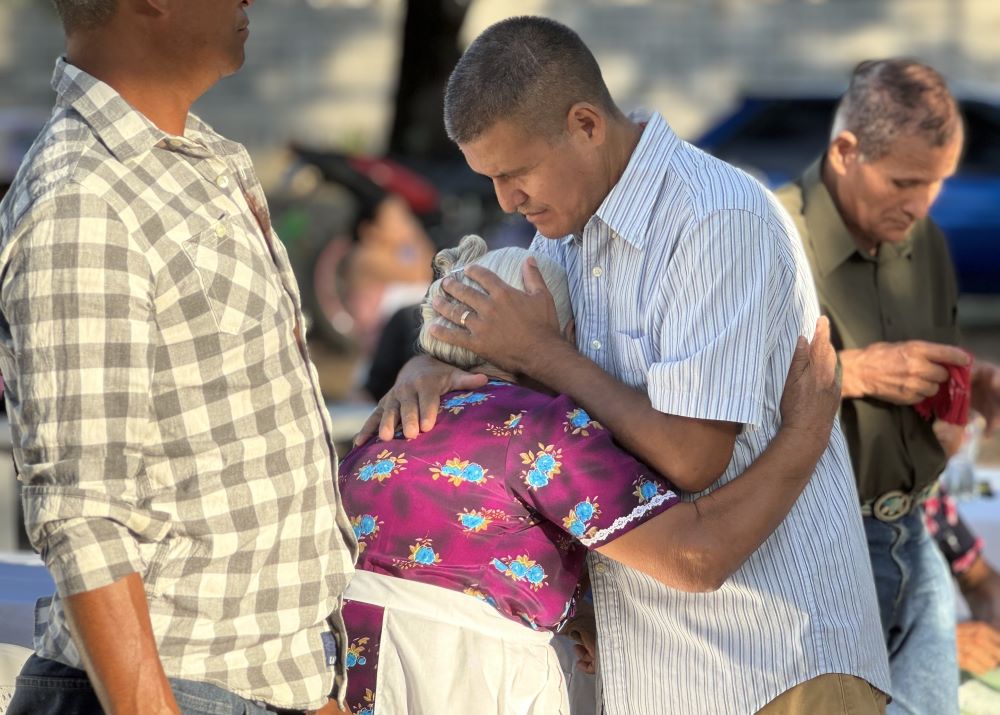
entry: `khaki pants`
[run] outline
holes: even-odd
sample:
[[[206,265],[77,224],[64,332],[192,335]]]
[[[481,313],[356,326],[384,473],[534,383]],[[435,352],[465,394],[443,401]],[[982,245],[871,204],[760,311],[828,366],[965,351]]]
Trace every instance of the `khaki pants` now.
[[[841,674],[825,674],[799,684],[778,696],[759,711],[758,715],[884,715],[887,703],[886,695],[872,686],[867,681],[853,676]]]

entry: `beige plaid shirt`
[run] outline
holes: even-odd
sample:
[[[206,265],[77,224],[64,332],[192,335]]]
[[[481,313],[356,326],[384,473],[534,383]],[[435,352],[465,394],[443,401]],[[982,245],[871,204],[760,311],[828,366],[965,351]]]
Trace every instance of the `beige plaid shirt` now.
[[[333,639],[345,638],[339,607],[356,551],[353,532],[340,503],[329,418],[300,334],[300,299],[286,253],[270,227],[264,196],[246,151],[191,115],[182,138],[166,135],[128,105],[112,88],[59,59],[52,82],[59,97],[51,119],[32,148],[0,209],[0,357],[29,534],[55,579],[58,593],[39,613],[35,647],[40,656],[83,667],[70,638],[60,598],[101,587],[136,571],[143,577],[159,653],[168,676],[212,683],[249,699],[289,708],[318,707],[345,673]]]

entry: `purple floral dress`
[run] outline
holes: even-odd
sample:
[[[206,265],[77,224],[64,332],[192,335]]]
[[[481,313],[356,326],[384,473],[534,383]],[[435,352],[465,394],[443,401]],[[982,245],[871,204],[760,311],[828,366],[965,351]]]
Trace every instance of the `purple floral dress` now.
[[[573,613],[587,551],[619,537],[679,501],[668,482],[616,445],[607,431],[565,396],[555,397],[505,382],[492,381],[482,389],[443,395],[437,427],[412,440],[370,441],[349,453],[340,466],[340,491],[360,545],[359,569],[431,584],[483,600],[508,617],[534,629],[555,630]],[[351,641],[347,653],[349,706],[357,713],[373,713],[382,608],[348,600],[343,611]]]

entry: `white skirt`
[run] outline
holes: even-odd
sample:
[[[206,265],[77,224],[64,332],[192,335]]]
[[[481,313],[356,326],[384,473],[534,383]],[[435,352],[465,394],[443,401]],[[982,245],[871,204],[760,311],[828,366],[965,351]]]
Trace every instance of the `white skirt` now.
[[[570,715],[566,687],[559,660],[551,644],[552,634],[515,623],[479,599],[443,588],[358,570],[344,595],[347,599],[384,608],[375,690],[375,711],[380,715],[423,715],[453,713],[475,713],[479,715]]]

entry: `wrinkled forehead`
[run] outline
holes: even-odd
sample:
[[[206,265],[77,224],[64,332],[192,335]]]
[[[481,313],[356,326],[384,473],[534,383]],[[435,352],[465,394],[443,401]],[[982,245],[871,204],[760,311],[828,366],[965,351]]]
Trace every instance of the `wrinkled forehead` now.
[[[937,147],[927,137],[916,134],[909,134],[898,137],[890,146],[887,152],[879,159],[870,163],[894,174],[904,174],[924,180],[941,180],[954,174],[960,161],[964,143],[964,132],[959,126],[949,141]]]

